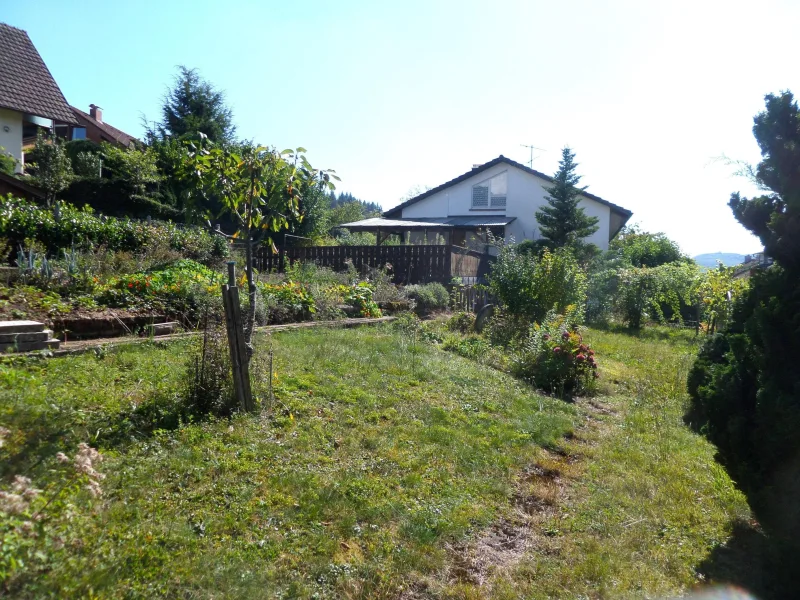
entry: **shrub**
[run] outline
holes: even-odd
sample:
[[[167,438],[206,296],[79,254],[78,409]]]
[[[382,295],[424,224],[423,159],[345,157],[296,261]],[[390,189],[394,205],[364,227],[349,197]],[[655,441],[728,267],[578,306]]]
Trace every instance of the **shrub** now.
[[[503,245],[496,261],[492,266],[489,278],[489,285],[492,295],[501,302],[512,317],[521,317],[531,322],[539,322],[551,310],[561,310],[570,305],[577,307],[575,318],[580,321],[583,317],[583,310],[586,300],[586,276],[573,255],[567,250],[559,250],[552,252],[545,250],[538,257],[531,254],[517,252],[514,245]]]
[[[450,331],[464,333],[468,333],[474,331],[476,318],[474,314],[466,312],[458,312],[449,319],[446,324],[446,328]]]
[[[415,309],[418,314],[426,315],[436,311],[448,310],[450,299],[449,294],[446,288],[440,283],[435,282],[421,285],[415,285],[407,286],[406,291],[409,299],[415,302]]]
[[[593,380],[598,377],[598,365],[592,349],[584,342],[577,328],[576,311],[569,310],[564,314],[558,314],[551,310],[540,325],[535,323],[530,329],[527,338],[512,355],[511,369],[515,375],[529,381],[536,387],[561,396],[590,392],[593,388]]]
[[[695,264],[683,262],[675,262],[661,265],[653,268],[643,267],[639,268],[635,267],[621,269],[617,272],[618,282],[615,302],[617,312],[630,327],[638,330],[647,318],[660,323],[669,321],[682,322],[683,318],[682,313],[690,311],[694,303],[693,295],[700,278],[699,268]]]
[[[359,316],[366,318],[377,318],[382,316],[382,312],[373,298],[373,291],[369,284],[362,282],[348,288],[344,296],[344,300],[359,311]]]
[[[160,221],[145,222],[96,215],[88,208],[80,209],[63,202],[58,202],[52,210],[43,208],[31,202],[10,197],[0,198],[0,237],[6,238],[14,247],[24,245],[26,240],[34,240],[44,245],[50,254],[59,255],[62,249],[73,248],[85,250],[103,245],[109,251],[144,252],[148,246],[164,242],[174,250],[181,252],[182,256],[207,263],[228,256],[228,245],[224,239],[198,227],[179,227],[173,223]]]
[[[316,302],[307,287],[291,280],[280,284],[260,283],[256,285],[271,313],[269,322],[280,322],[310,320],[317,311]]]

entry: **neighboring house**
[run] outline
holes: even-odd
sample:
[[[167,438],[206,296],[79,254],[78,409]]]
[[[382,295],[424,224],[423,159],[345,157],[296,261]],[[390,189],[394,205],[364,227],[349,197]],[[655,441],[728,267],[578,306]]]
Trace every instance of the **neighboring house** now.
[[[79,125],[71,126],[65,136],[69,139],[87,139],[97,143],[106,142],[125,148],[131,147],[138,141],[134,137],[104,122],[102,109],[94,104],[90,104],[90,112],[86,113],[75,107],[70,107]]]
[[[0,22],[0,146],[17,161],[16,170],[22,172],[24,165],[24,149],[32,143],[40,129],[51,130],[60,127],[77,126],[78,122],[64,96],[38,52],[25,31]]]
[[[371,219],[342,225],[353,231],[376,231],[380,243],[381,235],[401,234],[407,243],[426,243],[438,238],[455,245],[482,249],[487,243],[486,230],[491,231],[496,236],[517,241],[534,240],[541,238],[535,215],[538,209],[547,204],[546,188],[552,186],[553,178],[502,156],[481,165],[475,165],[471,171],[406,201],[384,213],[382,219]],[[585,240],[607,251],[610,242],[632,216],[632,212],[592,194],[583,192],[580,204],[586,214],[598,218],[598,231]]]

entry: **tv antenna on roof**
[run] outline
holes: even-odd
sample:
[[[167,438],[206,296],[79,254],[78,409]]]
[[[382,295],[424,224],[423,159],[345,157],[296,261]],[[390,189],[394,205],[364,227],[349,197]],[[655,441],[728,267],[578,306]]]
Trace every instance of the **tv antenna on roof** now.
[[[534,158],[533,153],[534,150],[546,151],[546,150],[536,147],[532,145],[521,144],[521,146],[525,147],[530,149],[530,159],[528,164],[529,168],[533,169],[532,168]]]

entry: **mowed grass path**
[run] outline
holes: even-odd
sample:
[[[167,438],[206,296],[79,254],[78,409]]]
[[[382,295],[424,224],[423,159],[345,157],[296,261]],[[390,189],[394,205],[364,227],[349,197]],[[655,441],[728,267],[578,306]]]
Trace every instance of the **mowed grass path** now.
[[[277,402],[268,414],[152,431],[152,423],[175,427],[174,414],[183,374],[196,349],[189,343],[139,346],[100,356],[86,355],[27,364],[0,366],[0,423],[12,430],[0,467],[5,478],[23,472],[45,488],[54,453],[60,450],[72,454],[78,442],[88,441],[108,456],[101,469],[108,475],[102,509],[75,518],[74,537],[36,577],[15,579],[13,591],[18,596],[241,598],[286,597],[399,597],[413,592],[421,578],[444,576],[453,557],[450,546],[489,527],[509,506],[517,475],[573,428],[579,416],[573,405],[542,397],[507,375],[419,342],[408,341],[385,327],[352,330],[307,330],[274,335]]]

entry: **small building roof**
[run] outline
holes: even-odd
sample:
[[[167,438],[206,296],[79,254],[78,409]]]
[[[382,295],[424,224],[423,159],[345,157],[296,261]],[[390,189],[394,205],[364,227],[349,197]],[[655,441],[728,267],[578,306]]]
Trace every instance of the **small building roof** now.
[[[128,147],[137,140],[136,138],[114,127],[103,121],[98,121],[89,114],[73,106],[69,106],[77,119],[80,125],[84,125],[89,124],[96,127],[110,138],[111,141],[115,141],[122,146]]]
[[[546,181],[554,184],[554,179],[550,176],[535,170],[501,155],[500,156],[469,171],[441,185],[431,189],[400,204],[384,212],[384,217],[394,217],[402,215],[403,209],[445,189],[470,178],[490,168],[502,163],[515,167]],[[581,194],[590,199],[610,207],[612,212],[619,214],[625,221],[633,215],[631,211],[585,191]]]
[[[64,96],[26,32],[4,23],[0,23],[0,108],[5,108],[70,124],[78,124]]]
[[[507,225],[516,219],[513,217],[484,215],[486,216],[456,216],[436,218],[400,219],[372,218],[340,225],[340,227],[352,229],[370,230],[378,228],[408,230],[408,229],[467,228],[498,227]]]

